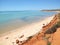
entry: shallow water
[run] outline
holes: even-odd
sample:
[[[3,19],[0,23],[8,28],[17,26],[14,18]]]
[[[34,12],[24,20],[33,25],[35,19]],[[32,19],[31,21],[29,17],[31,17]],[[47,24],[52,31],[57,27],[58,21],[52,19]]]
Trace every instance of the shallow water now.
[[[0,11],[0,34],[5,32],[8,31],[21,27],[28,25],[26,24],[30,24],[36,22],[37,22],[46,18],[47,17],[52,16],[52,15],[56,13],[54,12],[43,12],[35,10],[34,11],[28,10],[30,11]]]

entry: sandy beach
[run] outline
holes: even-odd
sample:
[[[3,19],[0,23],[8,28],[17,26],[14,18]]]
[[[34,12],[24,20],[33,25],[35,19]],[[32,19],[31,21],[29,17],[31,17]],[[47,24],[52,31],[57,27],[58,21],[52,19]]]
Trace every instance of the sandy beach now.
[[[50,16],[52,17],[48,17],[42,21],[30,24],[31,25],[27,25],[21,28],[16,29],[0,37],[0,45],[18,45],[15,43],[16,39],[20,39],[18,40],[23,41],[29,39],[27,38],[34,35],[40,31],[41,33],[43,24],[47,25],[53,18],[55,16]],[[18,38],[23,35],[24,35],[23,38]]]

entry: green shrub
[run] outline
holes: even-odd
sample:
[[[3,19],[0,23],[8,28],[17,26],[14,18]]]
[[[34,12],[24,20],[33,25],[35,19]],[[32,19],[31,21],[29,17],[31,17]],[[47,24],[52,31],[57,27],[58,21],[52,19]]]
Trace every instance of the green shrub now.
[[[51,41],[50,43],[49,41],[47,45],[51,45]]]

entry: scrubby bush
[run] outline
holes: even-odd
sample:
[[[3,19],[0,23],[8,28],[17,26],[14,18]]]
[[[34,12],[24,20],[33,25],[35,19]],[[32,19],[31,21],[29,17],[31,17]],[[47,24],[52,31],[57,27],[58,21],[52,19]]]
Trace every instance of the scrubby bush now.
[[[51,45],[51,41],[50,43],[49,41],[47,45]]]

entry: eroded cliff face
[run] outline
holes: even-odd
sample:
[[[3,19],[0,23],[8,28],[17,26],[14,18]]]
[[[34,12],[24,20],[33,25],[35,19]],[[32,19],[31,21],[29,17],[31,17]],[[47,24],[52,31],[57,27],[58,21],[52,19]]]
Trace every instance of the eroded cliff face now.
[[[49,38],[49,40],[51,44],[52,45],[60,45],[60,28],[57,28],[56,32],[50,36],[52,37]]]
[[[48,25],[44,26],[43,27],[42,32],[40,32],[36,35],[35,35],[31,38],[27,40],[27,41],[20,45],[60,45],[60,40],[59,37],[60,39],[59,33],[60,35],[60,27],[57,29],[55,26],[54,28],[52,27],[56,24],[58,24],[56,23],[60,21],[59,18],[59,16],[57,15],[60,15],[60,14],[57,14],[56,14],[54,18],[53,17],[53,21],[52,19],[51,21]],[[55,28],[56,28],[56,29],[55,30]],[[56,38],[55,39],[55,37],[56,37]]]

